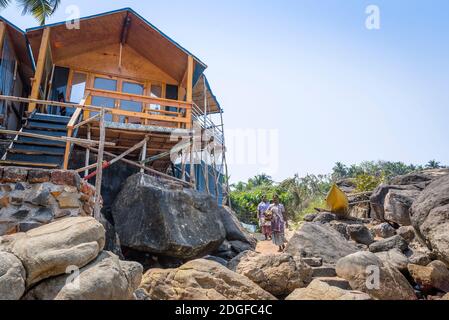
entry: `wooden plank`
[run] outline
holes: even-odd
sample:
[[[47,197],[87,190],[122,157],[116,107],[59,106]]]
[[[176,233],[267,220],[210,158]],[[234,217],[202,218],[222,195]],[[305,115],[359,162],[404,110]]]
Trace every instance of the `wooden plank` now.
[[[190,54],[188,57],[187,76],[187,92],[186,96],[187,102],[191,102],[190,103],[193,101],[193,79],[194,65],[194,61],[192,56]]]
[[[39,97],[40,86],[42,79],[43,74],[45,67],[47,53],[49,49],[50,31],[48,27],[44,29],[40,47],[38,59],[36,67],[35,75],[33,80],[32,89],[30,97],[33,99],[38,99]],[[34,111],[36,107],[36,103],[30,103],[28,107],[28,112]]]
[[[103,163],[105,140],[105,128],[104,124],[105,112],[103,108],[100,113],[100,142],[98,150],[97,159],[97,172],[95,184],[95,198],[94,215],[95,219],[100,220],[101,214],[101,198],[102,176]]]
[[[96,115],[94,115],[94,116],[87,119],[73,126],[73,129],[75,129],[87,124],[97,119],[100,115],[98,114]]]
[[[57,164],[41,163],[28,162],[20,161],[4,160],[0,160],[0,164],[7,165],[17,166],[32,167],[40,167],[53,168],[57,168],[58,166]]]
[[[48,140],[55,141],[59,141],[63,142],[70,141],[74,143],[88,145],[96,145],[100,143],[97,141],[91,141],[83,139],[66,137],[62,136],[60,137],[50,136],[38,134],[33,134],[33,133],[17,131],[0,129],[0,134],[15,135]],[[115,146],[115,143],[109,142],[104,143],[109,146]]]
[[[70,155],[71,143],[68,139],[66,142],[66,144],[64,158],[63,169],[66,170],[68,169],[69,155]],[[67,137],[72,137],[73,130],[72,127],[68,127],[67,133]]]
[[[0,21],[0,58],[2,58],[3,46],[4,41],[6,38],[6,26],[4,22],[2,21]]]
[[[129,160],[125,158],[119,160],[126,163],[139,168],[141,168],[151,173],[167,179],[176,181],[186,186],[191,187],[190,184],[177,178],[168,175],[153,169],[149,168],[134,161]],[[111,157],[116,157],[116,155],[112,153],[105,151],[103,153]],[[98,153],[98,149],[91,147],[87,147],[92,151]]]
[[[86,149],[85,160],[85,165],[86,167],[89,166],[90,154],[90,150],[88,149]],[[91,140],[91,127],[92,126],[88,125],[87,132],[87,140]],[[86,169],[84,174],[86,177],[89,173],[89,169]]]
[[[188,102],[181,101],[164,98],[159,98],[153,97],[134,94],[126,93],[116,91],[104,90],[90,87],[86,88],[86,92],[90,92],[92,96],[99,96],[108,98],[125,100],[142,103],[153,104],[187,109],[192,107],[192,101]],[[177,112],[173,112],[161,110],[157,110],[157,112],[165,113],[170,114],[178,114]]]

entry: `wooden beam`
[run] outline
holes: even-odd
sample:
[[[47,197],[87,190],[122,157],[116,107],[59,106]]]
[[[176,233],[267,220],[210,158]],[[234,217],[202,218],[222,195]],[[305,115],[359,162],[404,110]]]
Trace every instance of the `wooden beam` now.
[[[38,99],[39,97],[40,86],[42,79],[43,74],[45,67],[47,53],[49,48],[50,33],[50,29],[48,27],[44,29],[40,47],[39,54],[35,74],[32,85],[32,89],[31,93],[30,98],[34,99]],[[28,111],[31,112],[36,108],[36,103],[30,103],[28,107]]]
[[[135,167],[143,169],[148,172],[170,180],[172,180],[183,184],[184,186],[191,187],[190,184],[177,178],[168,175],[153,169],[149,168],[134,161],[124,158],[119,160]],[[104,150],[104,154],[111,157],[116,157],[116,155],[112,153],[105,151]],[[88,148],[92,151],[98,153],[99,150],[95,148],[89,147]]]
[[[6,39],[6,26],[4,22],[2,21],[0,21],[0,58],[2,58],[2,53],[4,40]]]
[[[103,162],[104,152],[104,145],[106,133],[105,132],[105,126],[104,124],[105,112],[103,108],[100,112],[100,142],[98,150],[97,159],[97,168],[96,173],[97,171],[95,186],[95,198],[94,215],[95,219],[100,220],[101,214],[101,200],[100,202],[101,197],[102,177]]]
[[[188,57],[187,76],[187,85],[186,83],[187,91],[187,102],[190,103],[193,101],[193,79],[194,65],[194,61],[192,56],[190,54]]]
[[[86,149],[85,160],[85,165],[86,167],[89,166],[90,158],[90,150],[88,149]],[[88,124],[87,131],[87,140],[91,140],[91,128],[90,124]],[[84,173],[84,174],[86,177],[89,173],[89,169],[86,169]]]
[[[33,134],[33,133],[17,131],[0,129],[0,134],[15,135],[23,136],[28,137],[46,140],[64,142],[70,141],[76,144],[83,145],[98,145],[99,141],[89,140],[77,138],[73,138],[64,136],[58,137],[54,136],[50,136],[38,134]],[[107,146],[114,146],[117,144],[110,142],[105,142],[106,147]]]

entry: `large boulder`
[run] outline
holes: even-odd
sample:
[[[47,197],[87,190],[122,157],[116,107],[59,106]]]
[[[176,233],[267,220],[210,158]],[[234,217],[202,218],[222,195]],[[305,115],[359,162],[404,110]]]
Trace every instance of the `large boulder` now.
[[[99,222],[92,218],[86,217],[75,217],[63,219],[30,231],[0,238],[0,250],[11,252],[20,259],[26,271],[26,286],[28,287],[44,279],[54,276],[66,273],[68,267],[76,266],[81,268],[97,257],[99,253],[103,249],[105,241],[105,231],[103,227]]]
[[[141,285],[141,287],[152,300],[274,300],[275,297],[261,288],[253,282],[244,276],[234,272],[216,262],[202,259],[198,259],[189,262],[177,269],[150,269],[144,276]]]
[[[345,290],[338,287],[332,286],[325,282],[318,279],[315,279],[310,283],[308,287],[304,288],[297,289],[286,298],[286,300],[322,300],[326,301],[335,300],[372,300],[372,298],[367,294],[359,291]]]
[[[321,257],[325,263],[336,263],[339,259],[359,250],[356,245],[347,241],[342,234],[337,231],[330,225],[312,222],[314,223],[305,223],[293,236],[287,244],[286,251],[292,255],[297,255],[301,257]]]
[[[440,169],[429,169],[411,173],[409,174],[395,177],[390,181],[394,185],[409,185],[426,186],[432,182],[432,181],[437,179],[445,175],[449,174],[449,169],[445,168]]]
[[[142,276],[143,269],[141,265],[135,262],[120,261],[119,257],[110,252],[103,251],[94,261],[79,270],[79,274],[75,275],[63,275],[45,280],[34,287],[25,295],[24,299],[29,300],[128,300],[133,299],[133,293],[139,286]]]
[[[372,228],[372,230],[377,237],[386,238],[392,237],[396,234],[396,230],[388,223],[385,222],[377,225]]]
[[[368,246],[374,242],[374,241],[373,237],[367,227],[363,225],[359,224],[354,224],[352,225],[348,225],[347,228],[347,232],[350,238],[356,242],[361,244],[368,245]]]
[[[216,250],[225,239],[226,234],[221,218],[220,210],[226,210],[219,207],[215,199],[208,195],[189,189],[185,189],[178,185],[172,185],[147,175],[140,173],[129,178],[118,195],[112,207],[112,214],[116,229],[122,246],[136,250],[164,256],[187,259],[204,256]]]
[[[426,241],[427,246],[444,262],[449,266],[449,175],[445,175],[431,183],[419,196],[412,205],[411,212],[411,217],[413,225],[419,236]]]
[[[257,240],[250,234],[245,230],[235,214],[229,207],[226,206],[219,210],[220,216],[225,229],[226,235],[226,241],[238,241],[246,243],[250,245],[254,250],[257,244]]]
[[[409,260],[406,255],[405,255],[398,249],[391,249],[393,250],[375,253],[377,257],[379,257],[382,261],[382,262],[391,264],[393,266],[403,273],[406,273],[408,269]]]
[[[388,263],[384,263],[381,259],[371,252],[357,252],[339,260],[336,267],[336,271],[338,276],[348,281],[353,289],[367,293],[372,297],[379,300],[415,300],[417,299],[413,289],[405,277],[394,267]]]
[[[413,202],[418,196],[422,189],[415,185],[388,185],[382,184],[376,188],[370,198],[371,208],[371,217],[379,221],[383,222],[387,221],[396,223],[400,225],[410,225],[410,219],[409,210]]]
[[[429,291],[433,289],[437,289],[445,292],[449,292],[449,271],[445,264],[441,261],[435,260],[426,266],[422,266],[413,264],[409,264],[408,267],[410,274],[415,281],[421,288],[424,291]]]
[[[5,252],[0,252],[0,300],[19,300],[22,296],[25,290],[25,281],[26,275],[25,270],[21,262],[15,255]]]
[[[304,287],[308,285],[312,279],[313,270],[298,257],[294,257],[287,253],[279,254],[262,254],[250,251],[246,251],[229,262],[228,267],[232,270],[248,278],[257,284],[263,289],[278,297],[286,296],[296,289]]]

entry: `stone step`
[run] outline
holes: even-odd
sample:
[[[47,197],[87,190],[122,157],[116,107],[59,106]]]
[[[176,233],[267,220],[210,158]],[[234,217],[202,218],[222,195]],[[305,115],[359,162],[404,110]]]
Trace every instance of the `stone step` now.
[[[348,281],[344,279],[337,277],[318,277],[314,278],[326,283],[331,286],[340,288],[344,290],[352,290]]]
[[[302,258],[301,260],[305,263],[311,267],[321,267],[322,265],[322,258]]]
[[[320,267],[312,267],[313,271],[313,277],[336,277],[337,275],[334,266],[322,266]]]

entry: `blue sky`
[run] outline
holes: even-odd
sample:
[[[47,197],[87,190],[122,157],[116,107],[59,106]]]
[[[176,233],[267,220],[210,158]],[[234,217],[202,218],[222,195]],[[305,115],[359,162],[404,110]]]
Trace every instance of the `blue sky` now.
[[[388,160],[422,164],[433,158],[449,165],[449,1],[443,0],[418,1],[408,0],[369,1],[357,0],[205,1],[67,1],[63,0],[60,8],[48,22],[66,21],[65,6],[77,4],[83,16],[125,7],[131,7],[208,64],[207,75],[214,91],[224,108],[226,129],[273,129],[279,132],[279,163],[276,169],[269,170],[257,164],[230,164],[230,170],[233,181],[246,179],[265,170],[279,181],[296,173],[329,173],[335,162],[356,163],[366,160]],[[32,17],[21,16],[19,10],[13,5],[0,13],[20,27],[25,28],[37,25]],[[381,30],[365,29],[366,7],[372,4],[380,8]],[[229,158],[235,158],[235,150],[229,149]]]

